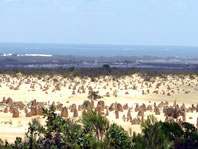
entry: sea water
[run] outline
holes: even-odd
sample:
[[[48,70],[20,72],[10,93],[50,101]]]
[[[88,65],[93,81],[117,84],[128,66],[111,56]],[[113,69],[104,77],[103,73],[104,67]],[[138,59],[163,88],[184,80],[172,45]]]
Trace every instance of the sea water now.
[[[0,53],[25,54],[43,54],[58,55],[62,55],[83,56],[157,56],[164,57],[168,56],[189,57],[198,57],[198,47],[188,46],[162,46],[140,45],[112,45],[82,44],[49,44],[45,43],[41,44],[31,43],[0,43]]]

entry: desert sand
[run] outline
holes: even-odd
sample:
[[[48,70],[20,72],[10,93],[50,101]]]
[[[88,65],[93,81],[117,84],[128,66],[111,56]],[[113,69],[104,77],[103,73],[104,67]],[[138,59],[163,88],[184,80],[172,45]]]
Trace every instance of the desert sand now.
[[[83,104],[85,100],[89,100],[93,107],[109,119],[111,123],[116,123],[122,126],[126,130],[132,129],[132,131],[141,132],[141,130],[138,119],[143,120],[149,115],[153,114],[159,121],[175,121],[179,123],[182,121],[187,121],[197,126],[198,98],[198,77],[196,76],[191,77],[182,75],[178,76],[172,75],[162,78],[158,77],[146,81],[140,74],[136,74],[119,78],[114,78],[111,76],[102,77],[91,80],[91,78],[83,78],[76,77],[71,79],[58,76],[51,77],[49,76],[41,77],[25,76],[19,73],[15,77],[4,74],[0,74],[0,138],[9,142],[13,142],[16,136],[24,137],[25,132],[28,130],[28,123],[34,118],[38,119],[43,125],[46,121],[42,117],[41,107],[48,107],[53,103],[57,108],[57,113],[63,115],[64,115],[64,106],[68,113],[64,116],[74,119],[79,119],[83,109],[81,105]],[[185,111],[175,119],[165,114],[165,109],[171,106],[181,111]],[[96,93],[102,97],[94,101],[87,98],[90,91],[98,92]]]

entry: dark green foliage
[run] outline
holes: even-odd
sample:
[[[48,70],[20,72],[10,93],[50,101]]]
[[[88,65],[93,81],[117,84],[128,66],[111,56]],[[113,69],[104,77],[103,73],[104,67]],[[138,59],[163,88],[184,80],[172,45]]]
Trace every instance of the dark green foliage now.
[[[198,132],[197,128],[193,127],[195,126],[191,124],[186,122],[183,122],[182,125],[183,128],[185,133],[184,134],[185,145],[183,146],[186,148],[196,148],[194,147],[198,148]]]
[[[72,67],[68,69],[69,73],[70,76],[74,76],[74,77],[78,75],[79,72],[78,71],[75,67]],[[64,69],[61,70],[64,71]]]
[[[167,137],[168,135],[169,140],[174,142],[175,145],[173,146],[177,149],[196,148],[198,148],[198,133],[196,128],[192,124],[185,122],[182,123],[182,127],[176,123],[175,123],[160,122],[156,124],[159,125],[160,125],[161,129],[165,134]]]
[[[48,75],[53,78],[53,76],[60,75],[64,77],[71,78],[71,79],[76,76],[80,77],[81,78],[89,77],[93,79],[96,78],[108,75],[110,75],[115,78],[118,78],[124,76],[128,76],[137,73],[141,75],[145,81],[150,81],[156,77],[165,78],[168,76],[166,75],[176,75],[182,77],[184,77],[181,75],[186,75],[191,77],[192,80],[194,76],[198,76],[198,71],[169,71],[149,70],[144,70],[133,68],[108,68],[108,66],[105,66],[105,68],[107,67],[108,69],[104,69],[104,67],[100,68],[73,68],[75,67],[67,68],[47,69],[48,68],[36,69],[14,68],[12,69],[0,69],[0,74],[7,74],[11,75],[15,77],[17,73],[20,73],[26,76],[30,76],[31,75],[36,77],[41,78],[41,76],[45,76]]]
[[[197,128],[195,128],[195,126],[187,122],[183,122],[182,125],[184,129],[185,132],[192,133],[196,133],[197,132]]]
[[[108,131],[109,127],[109,123],[108,119],[104,117],[96,111],[91,110],[89,113],[88,113],[84,111],[83,110],[82,117],[81,121],[84,127],[86,132],[90,134],[92,134],[100,141],[102,141],[104,138],[106,132]]]
[[[165,134],[167,137],[168,135],[169,140],[172,141],[177,142],[181,142],[183,141],[182,137],[184,134],[184,132],[178,123],[172,123],[164,122],[160,122],[156,124],[159,125]]]
[[[156,119],[155,120],[154,116],[148,116],[147,120],[144,120],[146,121],[142,123],[142,132],[141,136],[139,133],[138,135],[134,134],[133,139],[134,148],[137,149],[167,149],[172,148],[173,144],[173,142],[170,142],[168,138],[164,133],[161,128],[159,124],[158,126]]]
[[[126,148],[127,149],[131,147],[131,139],[128,134],[122,127],[117,125],[118,124],[112,124],[106,134],[105,142],[107,147],[108,146],[112,148],[113,149],[122,149]]]
[[[70,72],[74,72],[76,70],[75,67],[70,67],[69,70]]]
[[[88,135],[84,133],[84,131],[81,126],[74,122],[68,119],[65,119],[55,113],[55,109],[52,105],[49,110],[44,110],[45,117],[47,117],[46,129],[41,129],[41,131],[40,131],[43,135],[44,137],[40,140],[39,140],[43,146],[40,146],[44,148],[49,148],[53,146],[56,148],[61,148],[80,147],[91,147],[91,145],[93,145],[95,141],[95,138],[88,134]]]
[[[103,67],[104,68],[108,70],[110,67],[110,65],[106,64],[104,64]]]
[[[28,148],[27,144],[26,144],[22,142],[22,138],[18,137],[17,137],[15,141],[15,142],[12,147],[16,149],[19,149]]]

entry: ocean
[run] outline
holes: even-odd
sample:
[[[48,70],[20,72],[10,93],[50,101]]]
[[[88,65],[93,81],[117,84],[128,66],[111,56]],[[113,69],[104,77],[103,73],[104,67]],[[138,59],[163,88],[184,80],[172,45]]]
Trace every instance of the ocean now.
[[[58,55],[62,55],[83,56],[149,56],[170,57],[174,56],[183,57],[198,57],[198,47],[178,46],[157,46],[135,45],[100,45],[94,44],[96,45],[86,44],[45,44],[17,43],[0,43],[0,53],[24,54],[43,54]]]

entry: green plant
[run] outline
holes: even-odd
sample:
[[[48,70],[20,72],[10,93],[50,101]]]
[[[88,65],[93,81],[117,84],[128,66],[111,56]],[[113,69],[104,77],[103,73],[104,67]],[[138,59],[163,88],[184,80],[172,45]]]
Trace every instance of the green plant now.
[[[174,142],[169,141],[168,137],[165,135],[160,126],[161,125],[158,125],[156,118],[152,115],[151,115],[147,117],[147,121],[146,119],[141,125],[142,129],[142,133],[143,134],[139,135],[134,134],[133,138],[134,148],[141,149],[168,149],[173,147]]]
[[[118,124],[112,124],[106,134],[105,141],[106,146],[108,146],[113,149],[117,149],[130,148],[131,146],[131,139],[128,135],[128,134],[122,127],[117,125]]]
[[[83,125],[83,126],[85,129],[86,133],[94,134],[99,141],[102,141],[104,138],[106,132],[108,131],[109,127],[109,123],[108,119],[104,117],[99,113],[96,111],[90,110],[90,112],[88,113],[84,111],[82,112],[82,116],[81,121]]]

